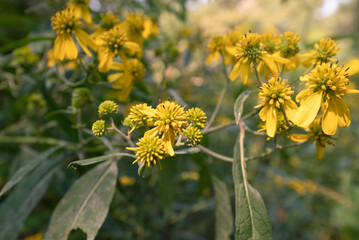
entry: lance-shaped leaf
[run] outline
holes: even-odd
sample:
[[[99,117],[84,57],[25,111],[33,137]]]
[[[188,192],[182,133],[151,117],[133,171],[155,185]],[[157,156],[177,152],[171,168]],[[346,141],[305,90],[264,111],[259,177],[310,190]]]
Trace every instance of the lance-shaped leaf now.
[[[243,107],[244,103],[248,97],[253,91],[249,90],[246,90],[240,94],[237,98],[234,107],[234,114],[236,122],[236,124],[238,124],[240,119],[241,119],[243,112]]]
[[[6,192],[19,182],[23,177],[31,171],[43,161],[45,160],[53,153],[57,150],[61,148],[63,146],[56,146],[40,154],[36,157],[34,159],[30,160],[23,166],[14,173],[14,174],[6,184],[3,188],[0,193],[0,197]]]
[[[244,140],[244,127],[240,121],[241,130],[234,149],[234,156],[232,168],[235,190],[235,240],[267,240],[273,239],[272,231],[265,205],[259,193],[247,181],[245,165],[244,150],[243,144]]]
[[[90,170],[74,183],[62,199],[54,211],[52,215],[48,229],[44,237],[44,240],[66,240],[71,230],[79,228],[87,235],[87,240],[93,240],[104,221],[109,209],[109,206],[113,196],[118,172],[116,162],[110,161],[101,164]]]
[[[215,206],[215,235],[216,233],[215,240],[231,240],[230,236],[233,231],[233,217],[231,205],[230,198],[227,188],[226,183],[212,174],[212,180],[215,196],[216,205]]]
[[[45,193],[52,176],[55,171],[60,165],[58,164],[64,157],[57,157],[57,158],[46,161],[41,164],[32,172],[28,175],[17,185],[15,189],[0,206],[0,239],[12,240],[17,238],[23,226],[24,222],[33,209]]]
[[[128,153],[113,153],[115,154],[111,154],[103,156],[86,159],[82,160],[74,161],[70,163],[69,162],[68,168],[71,169],[75,170],[77,168],[74,166],[85,166],[94,164],[106,161],[115,157],[127,156],[128,157],[137,158],[133,155]]]

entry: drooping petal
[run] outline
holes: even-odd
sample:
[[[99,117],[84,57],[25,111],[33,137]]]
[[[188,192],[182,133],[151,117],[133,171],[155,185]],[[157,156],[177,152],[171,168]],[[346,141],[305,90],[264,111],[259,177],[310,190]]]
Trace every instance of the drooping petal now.
[[[237,62],[234,66],[229,76],[230,80],[233,81],[239,76],[240,72],[241,63],[239,62]]]
[[[174,156],[174,152],[173,147],[175,138],[175,134],[171,131],[167,131],[163,133],[163,135],[162,140],[164,144],[166,152],[171,156]]]
[[[70,60],[74,60],[76,59],[78,55],[78,51],[75,43],[70,35],[68,36],[64,36],[63,41],[63,42],[62,46],[65,53],[65,58],[69,59]]]
[[[359,90],[353,89],[348,89],[344,92],[347,93],[359,93]]]
[[[63,60],[65,55],[65,51],[63,49],[63,37],[59,36],[57,36],[54,43],[53,50],[53,57],[57,60],[61,61]]]
[[[301,102],[301,106],[298,109],[296,114],[294,118],[294,123],[299,126],[301,127],[305,127],[309,125],[309,124],[313,122],[320,108],[322,99],[322,91],[319,91],[309,96]]]
[[[119,80],[123,75],[123,73],[116,73],[108,75],[108,81],[111,82],[115,82]]]
[[[267,135],[270,137],[274,137],[276,132],[277,126],[277,117],[276,110],[274,105],[271,105],[268,110],[267,113],[266,121],[266,125]]]
[[[343,98],[337,98],[334,100],[335,102],[338,113],[338,122],[340,127],[344,128],[349,126],[351,122],[351,117],[349,109],[346,103]]]
[[[279,73],[278,72],[277,66],[273,60],[269,57],[268,56],[266,53],[262,58],[267,67],[268,67],[274,76],[277,77]]]
[[[112,66],[113,58],[112,54],[108,51],[106,50],[102,51],[100,50],[98,54],[99,61],[99,65],[98,67],[100,72],[105,72],[109,71],[111,66]]]
[[[312,136],[308,134],[291,134],[289,137],[290,140],[296,142],[301,143],[306,141],[310,139],[309,138]]]
[[[158,125],[157,127],[154,128],[145,132],[144,137],[150,136],[154,136],[158,133],[159,129]]]
[[[266,121],[267,113],[269,107],[270,106],[266,105],[260,110],[259,114],[259,118],[260,117],[262,121]]]
[[[250,76],[251,71],[250,69],[250,65],[248,64],[242,64],[240,69],[240,73],[241,79],[243,83],[243,84],[247,84],[248,80]]]
[[[84,52],[89,56],[91,56],[91,52],[88,50],[87,46],[88,46],[95,51],[97,51],[97,47],[98,48],[95,42],[87,33],[80,29],[77,29],[75,33],[76,38]]]
[[[338,126],[338,118],[339,120],[336,104],[337,103],[333,102],[335,100],[331,100],[333,101],[328,103],[328,107],[324,110],[324,112],[322,120],[322,129],[325,134],[330,135],[334,135],[337,130]]]
[[[284,105],[283,103],[284,111],[288,119],[289,120],[293,122],[297,111],[298,110],[298,106],[291,100],[287,101],[286,101]]]

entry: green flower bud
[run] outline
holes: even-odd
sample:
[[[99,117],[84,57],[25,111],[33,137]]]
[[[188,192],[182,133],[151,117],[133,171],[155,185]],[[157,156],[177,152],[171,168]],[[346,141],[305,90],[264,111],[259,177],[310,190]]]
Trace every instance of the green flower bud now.
[[[201,129],[205,127],[206,122],[207,118],[205,113],[199,108],[192,108],[188,110],[187,109],[187,113],[192,124],[193,125]]]
[[[191,126],[184,131],[184,133],[188,138],[191,142],[192,145],[198,145],[200,143],[203,136],[201,132],[197,127]]]
[[[82,108],[87,104],[92,103],[93,99],[91,93],[91,91],[87,88],[77,88],[73,90],[72,97],[72,106],[75,108]]]
[[[100,116],[101,117],[105,117],[103,116],[109,115],[113,113],[118,113],[119,111],[119,107],[115,102],[108,100],[101,103],[98,108],[98,112]]]
[[[95,136],[103,136],[104,130],[105,132],[105,121],[103,120],[99,120],[95,122],[94,122],[92,126],[92,131]]]

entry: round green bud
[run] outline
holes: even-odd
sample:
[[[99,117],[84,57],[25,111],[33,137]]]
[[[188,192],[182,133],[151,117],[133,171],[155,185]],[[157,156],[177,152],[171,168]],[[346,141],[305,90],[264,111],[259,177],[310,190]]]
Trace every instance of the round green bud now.
[[[119,107],[114,101],[108,100],[101,103],[98,108],[98,112],[100,116],[101,117],[112,114],[113,113],[118,113],[119,111]]]
[[[198,128],[193,126],[189,126],[184,132],[185,135],[187,136],[191,143],[191,145],[198,145],[200,143],[203,136],[201,132]]]
[[[92,126],[92,131],[95,136],[103,136],[104,130],[105,132],[105,121],[103,120],[99,120],[95,122],[94,122]]]

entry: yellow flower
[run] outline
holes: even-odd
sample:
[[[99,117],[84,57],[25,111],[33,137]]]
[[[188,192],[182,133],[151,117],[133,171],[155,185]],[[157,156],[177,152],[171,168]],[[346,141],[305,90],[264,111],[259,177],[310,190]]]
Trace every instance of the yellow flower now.
[[[279,49],[281,56],[285,58],[290,60],[290,62],[285,64],[283,70],[285,72],[292,70],[294,70],[299,67],[300,63],[300,55],[299,57],[298,53],[300,50],[298,46],[298,44],[301,39],[301,38],[300,36],[299,38],[297,33],[289,32],[285,32],[285,33],[280,35],[281,41],[281,43]]]
[[[263,70],[266,77],[273,73],[274,76],[278,76],[278,70],[277,63],[286,63],[290,61],[279,57],[278,56],[269,54],[264,50],[260,47],[261,36],[256,33],[249,33],[242,35],[236,46],[236,62],[229,77],[233,82],[239,75],[243,83],[246,84],[249,78],[251,71],[251,65],[253,64],[258,66],[257,70],[261,71]]]
[[[91,16],[90,9],[88,5],[89,4],[89,0],[70,0],[68,3],[68,8],[72,8],[76,10],[74,11],[79,11],[84,20],[87,24],[92,25],[93,21]]]
[[[126,69],[126,62],[127,58],[126,58],[125,54],[133,54],[139,52],[140,48],[139,45],[133,42],[129,41],[126,33],[123,29],[117,26],[104,33],[102,37],[98,53],[99,63],[99,72],[107,72],[111,67],[113,63],[113,58],[119,56],[120,56]]]
[[[144,29],[145,31],[144,23],[144,19],[142,15],[138,13],[129,13],[126,17],[123,24],[126,30],[126,32],[130,41],[134,42],[142,46],[142,36]]]
[[[204,128],[207,120],[207,117],[205,113],[201,109],[196,107],[197,108],[192,108],[188,110],[187,109],[187,114],[190,121],[192,125],[201,129]]]
[[[142,33],[142,37],[145,39],[147,39],[153,36],[157,36],[159,31],[158,26],[155,21],[149,18],[145,18],[144,23],[144,29]]]
[[[315,51],[313,50],[305,54],[301,55],[301,57],[305,57],[308,58],[303,61],[303,65],[306,67],[310,67],[316,65],[324,63],[331,63],[329,62],[335,63],[338,61],[332,57],[336,55],[340,48],[336,46],[339,44],[335,41],[329,38],[323,38],[325,39],[321,39],[319,43],[315,43],[314,48],[315,46]]]
[[[125,148],[132,151],[136,151],[136,155],[137,159],[133,162],[133,164],[139,161],[140,161],[140,163],[145,165],[147,168],[151,166],[159,164],[160,168],[161,167],[160,162],[160,160],[164,158],[166,155],[166,153],[163,141],[162,141],[156,136],[152,136],[146,135],[142,138],[138,140],[140,141],[137,143],[138,147],[137,148],[129,147]]]
[[[155,127],[145,133],[145,136],[154,136],[158,134],[163,134],[161,139],[163,142],[165,147],[166,153],[173,157],[174,153],[173,148],[176,134],[182,134],[183,132],[182,127],[188,126],[187,115],[185,109],[175,102],[171,101],[166,101],[159,104],[154,112],[151,114],[156,120],[154,124]]]
[[[283,137],[283,135],[288,135],[288,132],[286,131],[289,127],[282,112],[281,111],[277,111],[277,127],[276,127],[278,132],[282,132],[281,134],[281,137]],[[266,124],[267,123],[263,121],[259,123],[258,128],[259,128],[258,132],[267,131]],[[268,136],[267,140],[269,140],[271,137]],[[283,132],[281,131],[285,131]]]
[[[154,119],[155,111],[150,105],[149,107],[146,103],[144,104],[138,104],[134,106],[130,109],[130,113],[127,118],[128,119],[130,120],[131,124],[133,127],[130,132],[139,127],[143,127],[145,126],[152,127],[154,123]]]
[[[110,11],[105,14],[106,15],[100,14],[101,20],[100,24],[97,26],[95,26],[95,31],[91,36],[95,41],[97,43],[101,43],[101,37],[104,32],[109,30],[120,24],[120,22],[118,18]]]
[[[92,127],[92,131],[95,136],[102,136],[105,131],[105,121],[103,120],[97,120],[97,121],[93,123]]]
[[[72,32],[75,36],[75,37],[83,50],[89,57],[91,54],[87,47],[88,46],[96,51],[97,47],[93,40],[92,40],[88,34],[81,29],[80,15],[72,8],[68,8],[60,12],[57,12],[52,18],[53,29],[57,34],[54,44],[53,49],[53,53],[54,59],[62,61],[64,59],[75,60],[78,55],[78,51],[74,41],[72,37]]]
[[[114,102],[110,100],[106,100],[100,104],[98,108],[98,112],[100,116],[100,117],[104,117],[104,116],[113,114],[114,113],[118,113],[119,111],[119,106]]]
[[[192,126],[188,126],[184,132],[185,136],[186,135],[190,141],[192,146],[198,145],[200,143],[203,136],[199,128]]]
[[[359,93],[359,90],[349,89],[347,87],[349,82],[347,70],[339,67],[335,64],[326,63],[319,65],[309,73],[299,78],[302,81],[306,81],[306,89],[301,91],[296,97],[297,101],[301,103],[294,119],[294,123],[302,128],[308,126],[313,122],[317,115],[319,110],[322,109],[323,115],[321,125],[324,133],[328,135],[332,135],[336,132],[338,125],[343,128],[350,125],[351,119],[349,109],[343,98],[345,93]]]
[[[261,45],[264,50],[271,54],[272,54],[276,53],[279,49],[279,48],[281,41],[278,35],[272,32],[266,32],[262,34],[261,39]]]
[[[311,143],[315,141],[316,142],[316,146],[317,152],[316,156],[318,160],[322,159],[324,155],[324,149],[326,144],[332,144],[333,137],[324,133],[321,127],[320,119],[315,119],[309,127],[309,131],[308,134],[291,134],[289,137],[292,141],[301,143],[310,140]]]
[[[277,130],[277,121],[279,112],[282,112],[288,120],[293,121],[296,112],[298,108],[290,96],[295,92],[291,90],[291,87],[287,84],[287,80],[285,79],[282,81],[280,77],[275,78],[273,76],[268,82],[268,84],[264,83],[260,88],[260,91],[258,97],[263,102],[259,105],[255,106],[255,108],[262,108],[259,115],[262,120],[266,122],[266,128],[268,137],[274,137]]]
[[[230,46],[230,42],[226,39],[228,38],[219,35],[211,38],[208,47],[209,54],[206,60],[206,65],[210,64],[211,61],[217,61],[219,56],[221,55],[224,57],[224,61],[225,65],[231,64],[230,63],[234,54],[235,54],[234,47]]]
[[[122,102],[126,100],[131,92],[133,87],[133,84],[136,82],[142,81],[145,75],[145,69],[142,63],[138,59],[134,58],[135,59],[129,59],[127,62],[127,70],[126,72],[110,74],[108,77],[108,81],[113,83],[112,87],[115,89],[121,89],[120,93],[116,93],[116,96],[119,101]],[[125,71],[124,68],[123,64],[115,64],[113,68],[112,69],[116,70]]]

